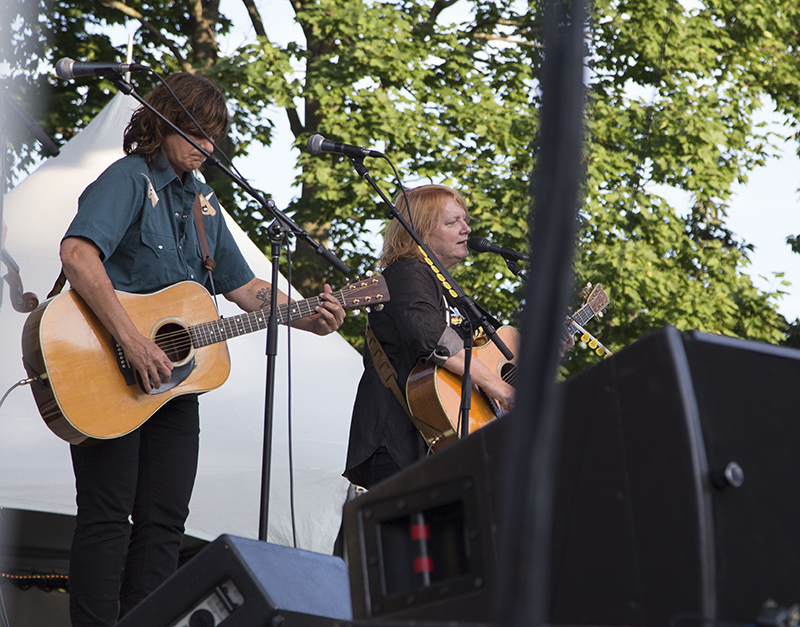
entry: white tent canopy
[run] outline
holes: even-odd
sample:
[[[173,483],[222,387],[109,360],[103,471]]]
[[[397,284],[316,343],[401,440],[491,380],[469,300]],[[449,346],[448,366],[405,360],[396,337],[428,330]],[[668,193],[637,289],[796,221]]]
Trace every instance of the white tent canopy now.
[[[291,331],[291,395],[288,390],[289,372],[286,328],[282,326],[277,357],[268,541],[291,546],[288,424],[291,417],[295,513],[298,547],[329,554],[337,533],[348,484],[340,475],[344,465],[350,413],[361,368],[360,356],[337,333],[323,338],[300,331]],[[199,470],[186,533],[208,540],[224,533],[254,538],[258,535],[265,397],[265,333],[259,333],[228,341],[232,364],[231,376],[223,386],[201,397],[201,446]],[[78,195],[108,165],[121,156],[122,133],[137,101],[120,94],[76,137],[5,196],[4,215],[8,228],[6,248],[19,265],[24,288],[44,300],[60,270],[58,244],[76,211]],[[28,389],[17,388],[0,409],[0,507],[68,514],[75,513],[73,480],[68,445],[47,429]],[[26,315],[14,311],[4,285],[0,319],[0,394],[26,376],[21,360],[21,332]],[[231,230],[257,276],[270,279],[270,262],[228,216]],[[222,297],[218,300],[223,316],[241,312]],[[288,287],[282,278],[281,290]]]

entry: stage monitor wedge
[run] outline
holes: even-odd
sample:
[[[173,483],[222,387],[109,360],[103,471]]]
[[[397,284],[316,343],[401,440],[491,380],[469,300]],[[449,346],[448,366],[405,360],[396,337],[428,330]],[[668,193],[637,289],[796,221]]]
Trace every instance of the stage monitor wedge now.
[[[201,551],[118,623],[118,627],[217,627],[329,627],[341,621],[351,621],[352,614],[347,567],[340,558],[234,536],[221,535]]]

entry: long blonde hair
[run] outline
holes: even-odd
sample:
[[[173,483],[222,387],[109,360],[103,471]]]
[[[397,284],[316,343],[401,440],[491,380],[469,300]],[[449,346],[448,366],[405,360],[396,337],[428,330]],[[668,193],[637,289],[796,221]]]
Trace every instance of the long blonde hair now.
[[[466,204],[460,193],[444,185],[428,184],[406,191],[411,208],[411,214],[416,232],[424,243],[428,244],[428,237],[437,226],[441,213],[448,201],[454,200],[467,212]],[[379,265],[382,269],[401,259],[412,257],[422,259],[423,257],[417,245],[399,222],[393,218],[386,227]],[[394,199],[394,204],[405,219],[410,219],[405,198],[401,191]]]

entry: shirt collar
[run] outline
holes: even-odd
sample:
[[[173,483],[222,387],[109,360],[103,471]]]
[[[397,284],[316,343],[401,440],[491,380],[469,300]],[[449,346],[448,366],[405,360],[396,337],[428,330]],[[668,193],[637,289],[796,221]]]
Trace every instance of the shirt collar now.
[[[169,164],[163,152],[159,152],[158,156],[150,167],[153,185],[157,191],[159,191],[174,181],[180,182],[177,175]],[[197,180],[193,172],[187,172],[183,185],[188,191],[195,192],[197,188]]]

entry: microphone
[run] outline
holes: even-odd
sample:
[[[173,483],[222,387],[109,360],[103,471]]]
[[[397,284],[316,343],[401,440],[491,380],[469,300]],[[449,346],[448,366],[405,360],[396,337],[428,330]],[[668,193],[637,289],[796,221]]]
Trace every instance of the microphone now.
[[[133,63],[89,62],[77,62],[65,56],[57,62],[55,68],[55,72],[58,77],[65,80],[71,80],[78,77],[89,76],[97,76],[112,77],[123,74],[127,72],[144,71],[148,71],[149,67]]]
[[[385,157],[382,152],[367,149],[355,146],[329,140],[319,134],[315,134],[310,137],[307,142],[308,149],[314,154],[325,153],[333,153],[342,154],[350,158],[354,158],[359,159],[365,157]]]
[[[468,245],[474,252],[489,252],[498,254],[508,259],[516,261],[529,261],[529,256],[494,244],[490,242],[487,238],[481,237],[472,237],[468,239]]]

